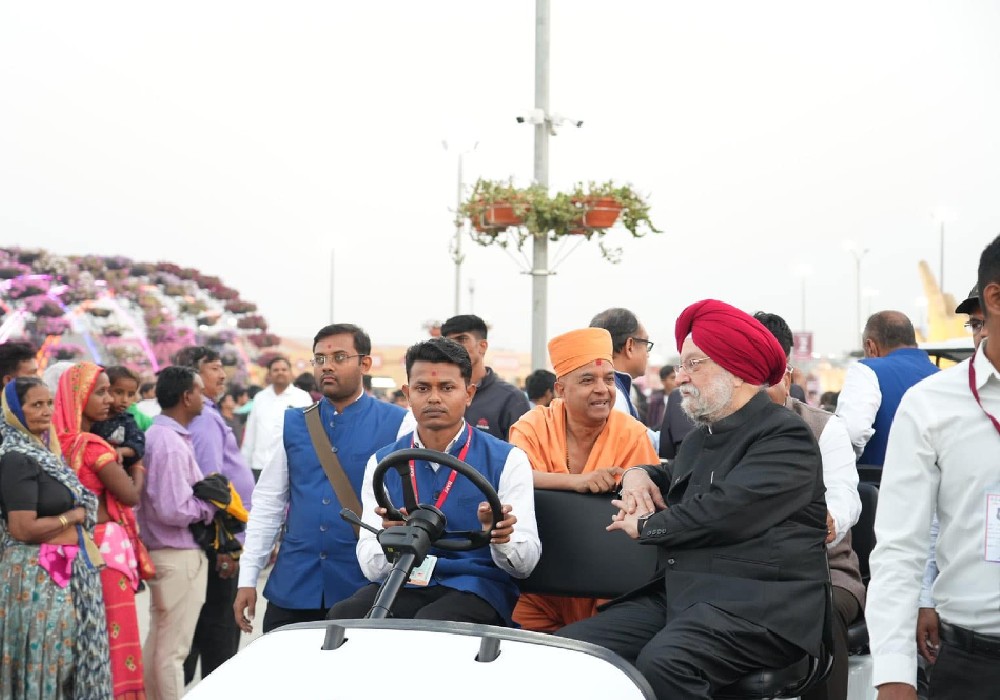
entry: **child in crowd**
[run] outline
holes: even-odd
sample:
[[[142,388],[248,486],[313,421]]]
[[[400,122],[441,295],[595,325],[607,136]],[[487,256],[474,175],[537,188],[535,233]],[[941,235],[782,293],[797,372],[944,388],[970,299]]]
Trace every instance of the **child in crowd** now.
[[[110,393],[113,400],[108,420],[93,423],[91,431],[104,439],[114,447],[123,465],[127,469],[140,462],[145,452],[145,435],[128,409],[136,400],[139,387],[139,380],[135,373],[123,366],[115,366],[105,369],[110,383]]]

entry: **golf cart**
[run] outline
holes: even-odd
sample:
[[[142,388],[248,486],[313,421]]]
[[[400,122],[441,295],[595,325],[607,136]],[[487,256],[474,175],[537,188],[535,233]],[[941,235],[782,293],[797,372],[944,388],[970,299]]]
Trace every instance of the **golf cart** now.
[[[388,510],[387,519],[406,520],[405,525],[374,531],[393,566],[366,619],[293,624],[260,637],[194,687],[187,697],[199,700],[234,694],[241,697],[302,698],[362,698],[377,692],[410,692],[424,686],[438,700],[466,698],[484,690],[519,699],[547,697],[655,699],[649,684],[631,664],[603,647],[528,631],[478,624],[391,619],[392,604],[413,570],[433,548],[442,555],[489,545],[489,531],[448,532],[445,515],[431,505],[417,504],[409,478],[409,460],[428,460],[452,469],[473,482],[491,506],[494,524],[502,519],[500,499],[490,484],[477,470],[447,454],[423,449],[403,449],[386,456],[374,471],[373,486],[378,504]],[[607,496],[536,490],[536,515],[543,554],[531,576],[519,582],[522,592],[612,598],[649,581],[656,568],[655,548],[636,545],[605,529],[613,510]],[[805,657],[788,668],[756,671],[718,696],[736,698],[792,698],[823,679],[829,667],[830,657]],[[407,518],[391,502],[383,486],[389,468],[400,473]],[[358,525],[361,519],[345,508],[340,516]]]

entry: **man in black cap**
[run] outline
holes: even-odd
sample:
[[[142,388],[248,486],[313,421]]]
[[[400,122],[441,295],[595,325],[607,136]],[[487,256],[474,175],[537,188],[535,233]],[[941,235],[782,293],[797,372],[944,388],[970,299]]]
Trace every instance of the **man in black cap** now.
[[[978,284],[970,290],[968,297],[956,307],[955,314],[968,314],[969,318],[964,326],[972,331],[975,348],[979,348],[981,342],[985,335],[985,318],[980,305],[979,292]]]

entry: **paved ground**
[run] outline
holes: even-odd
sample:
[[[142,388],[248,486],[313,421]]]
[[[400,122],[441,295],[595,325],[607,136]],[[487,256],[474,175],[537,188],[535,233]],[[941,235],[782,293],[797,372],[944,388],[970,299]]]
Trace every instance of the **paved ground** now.
[[[258,585],[258,599],[254,624],[254,632],[250,635],[241,635],[241,649],[261,635],[261,628],[267,603],[262,594],[270,569],[270,567],[263,572]],[[149,593],[148,589],[136,595],[136,604],[138,623],[140,631],[140,639],[145,640],[149,625]],[[200,676],[196,676],[196,680],[188,688],[195,686]]]

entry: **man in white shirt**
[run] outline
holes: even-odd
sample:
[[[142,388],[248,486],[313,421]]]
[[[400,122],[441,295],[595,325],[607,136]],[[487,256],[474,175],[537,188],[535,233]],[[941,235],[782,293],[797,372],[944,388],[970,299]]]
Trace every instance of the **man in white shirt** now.
[[[917,635],[918,651],[928,664],[934,664],[940,644],[939,633],[939,621],[931,589],[938,573],[935,551],[939,525],[935,516],[931,530],[931,541],[927,565],[925,570],[919,602],[920,608],[918,616]],[[968,296],[955,310],[955,314],[968,314],[969,318],[965,326],[972,333],[974,348],[978,349],[986,333],[984,326],[985,318],[980,307],[978,285],[973,287]]]
[[[802,700],[845,700],[848,692],[848,628],[863,613],[865,592],[858,558],[852,547],[851,530],[860,517],[862,506],[858,490],[858,475],[853,448],[844,423],[836,416],[791,397],[793,367],[787,366],[783,381],[766,389],[772,400],[787,407],[801,417],[811,429],[821,451],[827,510],[827,554],[833,587],[834,619],[834,655],[833,666],[825,682],[804,695]],[[776,338],[787,356],[791,354],[793,335],[786,321],[778,315],[759,312],[754,315]]]
[[[271,359],[267,365],[267,374],[268,386],[257,394],[245,428],[241,450],[244,457],[257,479],[265,466],[273,460],[275,452],[282,448],[282,440],[284,424],[284,413],[289,408],[305,408],[315,403],[309,394],[293,385],[290,360],[280,355]]]
[[[932,588],[940,619],[941,646],[931,678],[930,698],[994,698],[1000,685],[1000,511],[1000,473],[996,470],[1000,447],[1000,344],[987,337],[972,358],[923,381],[904,395],[890,435],[875,526],[877,545],[872,554],[867,617],[874,663],[874,679],[881,700],[916,699],[917,648],[914,640],[921,576],[927,558],[931,519],[936,512],[941,526],[936,551],[940,572]],[[984,249],[977,272],[988,337],[1000,333],[1000,236]]]
[[[395,618],[439,620],[511,626],[513,609],[519,594],[514,578],[526,578],[537,564],[541,550],[535,519],[532,469],[524,451],[483,431],[476,430],[463,418],[476,389],[472,381],[472,364],[467,351],[456,342],[442,338],[432,338],[408,348],[405,359],[408,384],[403,385],[418,425],[414,432],[377,451],[367,465],[362,488],[363,521],[376,528],[403,524],[385,520],[386,510],[376,506],[372,479],[377,464],[392,452],[414,446],[450,453],[481,473],[494,488],[503,506],[503,520],[495,524],[484,495],[467,479],[434,463],[418,460],[409,464],[417,504],[432,504],[446,514],[449,531],[493,530],[487,547],[437,556],[442,552],[433,548],[420,567],[426,575],[401,589],[391,612]],[[328,619],[349,619],[366,617],[391,566],[374,534],[361,529],[356,552],[363,573],[373,583],[332,607]],[[397,509],[403,505],[400,474],[390,469],[383,483]]]

